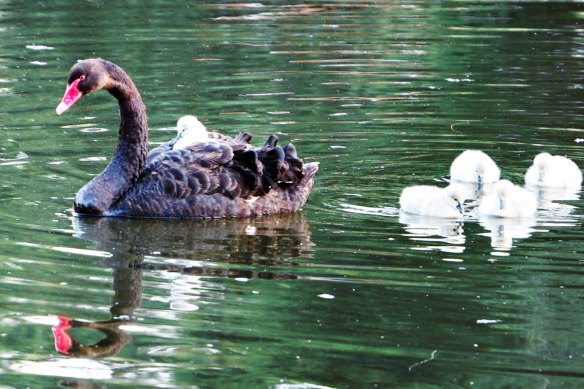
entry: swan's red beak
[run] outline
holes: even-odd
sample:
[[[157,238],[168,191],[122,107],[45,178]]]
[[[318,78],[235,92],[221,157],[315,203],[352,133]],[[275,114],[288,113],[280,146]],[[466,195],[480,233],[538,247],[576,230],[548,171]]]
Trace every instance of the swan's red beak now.
[[[52,329],[55,340],[55,346],[56,350],[62,354],[68,355],[69,350],[73,344],[72,339],[66,331],[67,330],[72,328],[71,323],[71,319],[69,318],[58,316],[59,324],[53,327]]]
[[[78,78],[70,84],[67,87],[66,91],[60,104],[57,106],[56,111],[57,115],[60,115],[66,111],[80,99],[84,94],[78,89],[78,85],[82,78]]]

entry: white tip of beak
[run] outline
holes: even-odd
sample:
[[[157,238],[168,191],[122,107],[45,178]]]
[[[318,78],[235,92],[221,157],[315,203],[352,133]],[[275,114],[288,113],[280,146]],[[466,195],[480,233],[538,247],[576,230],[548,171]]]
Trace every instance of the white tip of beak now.
[[[59,115],[60,115],[70,108],[66,104],[62,102],[57,106],[56,110],[56,114]]]

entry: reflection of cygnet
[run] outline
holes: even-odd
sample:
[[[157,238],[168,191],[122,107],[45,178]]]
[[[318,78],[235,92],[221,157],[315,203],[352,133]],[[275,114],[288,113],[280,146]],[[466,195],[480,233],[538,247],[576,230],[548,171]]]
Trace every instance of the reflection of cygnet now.
[[[467,195],[465,188],[458,184],[452,184],[445,188],[441,188],[434,186],[416,186],[408,187],[403,190],[399,201],[401,209],[406,212],[419,215],[428,216],[461,218],[464,210],[463,205]]]
[[[419,239],[446,242],[452,244],[464,244],[465,240],[463,227],[463,223],[460,219],[448,218],[441,218],[417,215],[405,212],[400,212],[399,218],[399,222],[405,225],[405,229],[408,233],[408,237],[413,240]],[[432,238],[437,236],[446,239]]]
[[[478,213],[482,215],[488,215],[502,217],[529,217],[534,216],[537,210],[537,201],[534,194],[527,190],[513,184],[507,180],[501,180],[494,185],[493,193],[482,198],[478,208]]]
[[[490,183],[497,182],[500,177],[500,170],[494,161],[484,152],[477,150],[466,150],[454,159],[450,168],[450,177],[452,180],[477,183],[479,187],[486,183]]]
[[[517,239],[522,239],[529,238],[535,230],[533,228],[536,223],[536,219],[532,217],[530,218],[504,218],[488,216],[481,216],[479,220],[481,226],[482,226],[490,232],[484,235],[490,236],[491,240],[491,246],[497,249],[510,250],[513,246],[513,241]]]
[[[553,156],[548,153],[540,153],[534,159],[533,164],[526,173],[524,182],[528,185],[544,187],[571,188],[580,188],[582,181],[582,173],[576,164],[571,160],[565,157],[557,155]]]
[[[180,149],[185,148],[194,143],[201,142],[206,142],[209,140],[207,131],[205,127],[195,116],[189,115],[184,115],[177,122],[177,129],[178,135],[172,149]]]

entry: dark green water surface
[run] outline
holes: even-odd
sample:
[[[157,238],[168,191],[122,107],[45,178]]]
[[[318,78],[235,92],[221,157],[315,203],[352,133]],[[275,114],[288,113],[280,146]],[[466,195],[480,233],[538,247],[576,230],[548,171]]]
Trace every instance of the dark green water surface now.
[[[541,201],[537,218],[528,220],[479,219],[469,201],[469,212],[461,223],[400,216],[397,202],[403,187],[422,184],[446,185],[450,162],[465,149],[483,149],[501,166],[502,176],[520,185],[533,157],[541,151],[566,155],[584,168],[584,4],[580,2],[436,1],[332,1],[325,3],[281,2],[249,3],[146,1],[0,1],[0,387],[169,388],[574,388],[584,386],[584,205],[579,192],[562,201]],[[195,114],[210,128],[230,135],[249,130],[258,146],[269,134],[278,133],[282,143],[294,142],[304,160],[321,162],[313,195],[299,214],[256,219],[207,221],[82,219],[73,216],[72,201],[78,189],[105,166],[114,152],[119,118],[114,100],[106,92],[88,96],[60,118],[55,115],[71,67],[79,58],[102,57],[120,65],[133,77],[147,105],[153,145],[173,138],[175,121],[183,114]],[[77,320],[69,333],[77,344],[68,356],[57,352],[52,330],[61,317]]]

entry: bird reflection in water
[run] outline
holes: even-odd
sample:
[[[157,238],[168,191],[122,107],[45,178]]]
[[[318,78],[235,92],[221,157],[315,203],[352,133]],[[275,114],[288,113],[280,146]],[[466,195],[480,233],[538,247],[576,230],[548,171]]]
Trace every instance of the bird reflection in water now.
[[[297,275],[272,272],[230,268],[229,264],[265,265],[270,263],[287,266],[295,266],[291,258],[306,257],[312,246],[309,227],[302,212],[254,219],[212,220],[156,220],[109,218],[73,218],[74,235],[95,243],[94,249],[109,253],[111,257],[104,261],[104,265],[112,268],[114,294],[110,311],[110,319],[103,321],[88,321],[58,316],[59,322],[53,329],[56,350],[64,356],[86,358],[104,358],[117,355],[131,340],[130,334],[124,330],[124,326],[138,321],[134,311],[140,306],[142,295],[142,282],[143,272],[154,271],[166,271],[212,278],[236,278],[286,280],[295,279]],[[99,331],[104,337],[96,344],[84,344],[81,338],[84,332],[73,329],[86,329]],[[196,260],[202,257],[227,260],[228,265],[220,267],[203,266]],[[187,261],[176,261],[177,257]],[[173,258],[169,262],[163,258]]]
[[[103,321],[84,321],[58,316],[59,324],[52,328],[55,339],[55,348],[61,354],[74,357],[97,358],[103,358],[117,355],[123,347],[131,341],[131,336],[120,327],[137,321],[133,311],[140,306],[142,294],[142,270],[136,264],[123,259],[116,262],[113,257],[107,263],[113,268],[113,284],[114,294],[110,311],[111,316],[109,320]],[[106,336],[95,344],[87,345],[81,343],[70,335],[68,329],[79,328],[94,329]]]
[[[399,216],[399,222],[404,225],[410,239],[415,240],[428,240],[432,237],[435,237],[434,241],[438,241],[452,245],[463,245],[466,239],[463,228],[463,222],[452,218],[442,218],[409,214],[402,211]]]
[[[527,239],[535,232],[536,222],[535,217],[519,218],[508,218],[496,217],[485,215],[481,215],[479,218],[479,224],[489,232],[481,234],[491,238],[491,247],[498,250],[510,251],[514,246],[514,241],[520,239]]]

